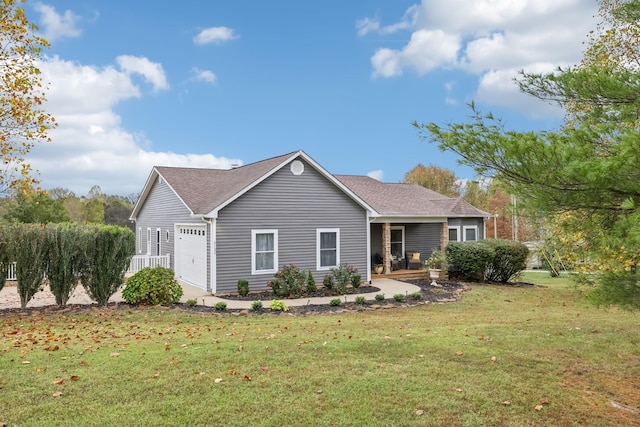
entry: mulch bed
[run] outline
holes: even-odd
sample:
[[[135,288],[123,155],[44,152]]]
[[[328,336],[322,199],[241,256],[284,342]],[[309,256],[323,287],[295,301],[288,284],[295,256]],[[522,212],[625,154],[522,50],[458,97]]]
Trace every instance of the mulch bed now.
[[[237,316],[252,315],[306,315],[326,313],[343,313],[349,311],[360,311],[374,309],[383,309],[421,305],[427,303],[443,303],[454,302],[459,299],[464,289],[464,285],[454,282],[438,282],[441,287],[434,287],[430,285],[430,281],[425,279],[403,280],[420,287],[422,299],[417,300],[408,295],[402,303],[394,300],[392,295],[385,295],[386,299],[379,301],[368,301],[364,304],[356,304],[352,302],[344,303],[339,306],[332,306],[328,304],[316,305],[310,304],[303,306],[291,306],[287,312],[275,312],[268,308],[269,302],[274,299],[278,299],[286,303],[287,299],[275,298],[273,291],[253,292],[244,298],[238,295],[216,295],[222,298],[251,301],[264,300],[264,308],[260,311],[232,309],[221,311],[216,310],[213,306],[206,306],[200,305],[190,306],[184,303],[179,303],[166,307],[135,306],[123,302],[109,303],[106,307],[95,304],[76,304],[59,307],[54,305],[48,306],[20,308],[10,308],[0,310],[0,315],[14,314],[23,316],[43,314],[70,313],[77,313],[99,311],[105,309],[120,310],[154,309],[177,310],[189,312],[222,315],[233,315]],[[381,290],[375,286],[362,286],[354,290],[349,287],[348,294],[358,294],[376,292]],[[320,291],[316,296],[327,296],[324,292]]]

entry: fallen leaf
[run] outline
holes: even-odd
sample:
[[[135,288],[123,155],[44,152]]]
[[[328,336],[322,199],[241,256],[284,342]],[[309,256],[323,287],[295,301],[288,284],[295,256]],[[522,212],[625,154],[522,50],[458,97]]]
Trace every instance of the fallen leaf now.
[[[219,383],[223,381],[223,378],[217,378],[213,381],[216,383]]]
[[[463,355],[463,352],[462,351],[458,351],[455,353],[458,357],[459,356]]]
[[[31,362],[26,360],[21,362],[23,363],[21,364],[30,364]]]
[[[541,399],[540,403],[543,404],[549,404],[549,399],[544,398],[542,399]]]
[[[114,352],[110,354],[110,357],[119,357],[120,355],[120,353]]]
[[[461,392],[464,391],[460,388],[456,388],[455,391],[457,392]]]
[[[154,375],[154,377],[159,377],[160,375],[159,371],[158,373],[157,371]]]
[[[64,381],[64,379],[57,379],[53,381],[52,384],[58,385],[63,383]]]
[[[543,407],[543,405],[536,405],[534,409],[537,411],[540,411]]]
[[[237,371],[233,369],[229,369],[228,373],[230,374],[228,375],[236,375],[237,373]]]
[[[206,374],[206,372],[202,371],[198,374],[202,376]]]
[[[503,401],[501,402],[502,404],[507,406],[511,404],[512,403],[508,400]]]
[[[34,370],[35,373],[39,373],[41,372],[41,368],[36,367]]]
[[[317,390],[316,391],[317,394],[322,394],[323,392],[323,390],[321,389],[319,389]]]
[[[79,376],[75,375],[73,375],[69,378],[74,381],[76,380],[79,380]]]
[[[494,361],[494,363],[497,359],[494,355],[492,358],[491,356],[491,361]]]
[[[252,380],[250,376],[246,375],[244,375],[244,379],[248,381],[251,381]]]
[[[423,410],[419,409],[415,411],[415,414],[418,415],[422,415],[426,412]]]
[[[261,367],[261,370],[266,372],[267,370],[268,372],[269,368],[270,367],[265,366]]]
[[[62,395],[63,393],[61,391],[57,391],[53,393],[52,396],[54,397],[58,397]]]

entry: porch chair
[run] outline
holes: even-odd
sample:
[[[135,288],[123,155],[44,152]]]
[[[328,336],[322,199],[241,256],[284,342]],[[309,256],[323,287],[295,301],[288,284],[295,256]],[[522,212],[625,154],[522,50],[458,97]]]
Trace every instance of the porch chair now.
[[[421,253],[416,251],[410,251],[412,252],[407,252],[407,269],[422,269],[424,265],[421,259]]]

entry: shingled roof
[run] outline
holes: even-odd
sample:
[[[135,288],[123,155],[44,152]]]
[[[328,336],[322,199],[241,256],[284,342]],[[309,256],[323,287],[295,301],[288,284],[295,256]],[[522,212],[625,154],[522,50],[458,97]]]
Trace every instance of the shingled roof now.
[[[384,183],[367,176],[336,175],[336,178],[374,208],[382,216],[429,216],[452,217],[471,217],[490,216],[489,214],[476,208],[461,198],[451,198],[416,184],[394,183]]]
[[[331,175],[300,150],[231,169],[215,169],[157,166],[153,169],[141,196],[132,213],[131,218],[135,219],[144,199],[150,190],[154,179],[159,176],[168,184],[194,215],[207,215],[223,206],[260,182],[280,166],[300,155],[313,164],[352,197],[360,203],[375,216],[457,217],[470,217],[489,216],[489,214],[474,207],[462,199],[453,199],[415,184],[393,183],[383,183],[367,176]]]

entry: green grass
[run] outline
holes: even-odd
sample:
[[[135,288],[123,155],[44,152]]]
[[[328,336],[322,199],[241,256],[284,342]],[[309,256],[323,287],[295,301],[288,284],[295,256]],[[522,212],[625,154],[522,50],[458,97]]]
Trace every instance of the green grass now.
[[[0,327],[0,422],[9,425],[218,425],[410,426],[633,425],[638,416],[611,406],[610,401],[640,407],[640,341],[637,314],[591,307],[565,278],[552,279],[539,273],[524,276],[521,280],[545,285],[533,287],[474,285],[458,303],[293,318],[287,314],[240,317],[186,313],[163,309],[115,310],[26,316],[6,315]]]

